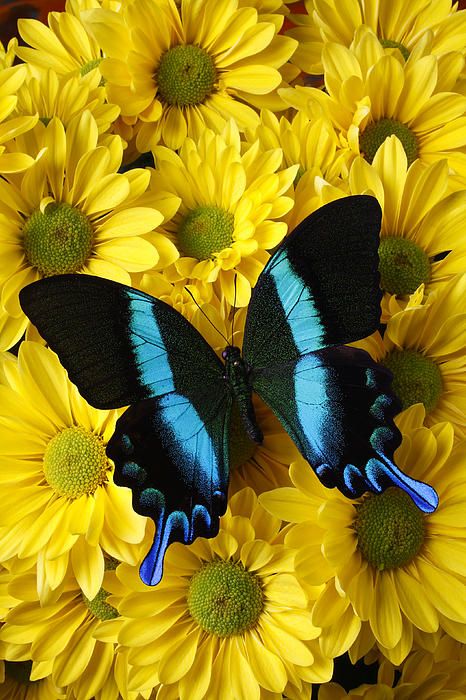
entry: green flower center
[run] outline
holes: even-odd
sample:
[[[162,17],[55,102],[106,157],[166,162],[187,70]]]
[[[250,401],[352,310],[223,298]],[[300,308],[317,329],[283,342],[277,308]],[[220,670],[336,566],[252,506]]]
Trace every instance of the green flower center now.
[[[51,439],[47,446],[44,456],[43,465],[45,477],[48,483],[59,495],[71,498],[77,498],[83,495],[94,493],[100,485],[106,482],[110,464],[106,456],[105,446],[101,437],[89,432],[82,427],[71,427],[65,429]]]
[[[89,61],[83,65],[80,69],[80,74],[82,78],[84,76],[93,70],[101,64],[102,58],[98,58]]]
[[[234,469],[238,468],[250,460],[254,454],[257,445],[248,435],[243,424],[237,403],[234,401],[232,411],[230,425],[230,468]]]
[[[363,153],[366,160],[371,164],[378,149],[383,143],[387,137],[394,135],[399,139],[405,151],[409,166],[417,158],[418,152],[417,138],[413,132],[405,125],[397,120],[386,118],[380,120],[369,124],[360,136],[360,148]]]
[[[30,675],[32,668],[32,661],[20,661],[19,662],[5,661],[5,671],[7,676],[18,683],[24,685],[29,685],[36,682],[30,680]]]
[[[93,600],[89,600],[82,592],[82,597],[85,604],[92,614],[95,617],[101,620],[108,620],[113,619],[119,616],[118,611],[112,606],[105,601],[109,593],[102,588],[101,588]]]
[[[244,569],[242,564],[229,561],[213,561],[206,564],[192,577],[188,593],[188,606],[190,614],[203,630],[221,637],[237,635],[255,626],[263,609],[263,596],[261,584],[258,577]]]
[[[201,206],[189,213],[182,222],[177,234],[179,245],[184,255],[202,260],[210,258],[216,253],[230,246],[233,240],[234,224],[234,218],[233,214],[216,206]]]
[[[418,245],[411,241],[398,236],[381,237],[379,248],[379,269],[381,277],[381,286],[383,290],[390,293],[403,295],[412,294],[421,284],[430,281],[430,263],[428,255]]]
[[[201,47],[194,45],[178,45],[166,51],[162,56],[155,72],[155,78],[161,100],[167,104],[181,107],[201,104],[213,91],[217,76],[217,72],[214,61],[210,55]]]
[[[380,570],[400,567],[408,563],[417,555],[424,541],[424,517],[412,500],[404,491],[395,487],[391,487],[381,494],[369,494],[356,508],[357,515],[354,524],[358,539],[358,547],[364,559]]]
[[[93,242],[93,231],[90,222],[82,212],[67,203],[53,203],[47,206],[44,213],[39,210],[33,212],[26,222],[23,229],[25,253],[30,265],[36,267],[43,277],[60,274],[78,272],[91,254]]]
[[[403,410],[414,404],[419,402],[423,403],[427,412],[435,408],[442,392],[443,384],[439,368],[431,359],[413,350],[406,349],[402,350],[395,350],[387,355],[381,362],[393,373],[393,379],[392,386],[393,390],[401,401]]]
[[[379,41],[381,45],[385,48],[398,48],[406,62],[408,60],[410,53],[408,49],[402,44],[398,42],[388,39],[380,38]]]

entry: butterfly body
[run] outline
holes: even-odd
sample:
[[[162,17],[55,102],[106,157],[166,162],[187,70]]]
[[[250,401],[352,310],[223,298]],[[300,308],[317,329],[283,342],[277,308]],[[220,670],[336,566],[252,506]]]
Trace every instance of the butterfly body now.
[[[132,488],[134,510],[154,519],[156,530],[154,541],[139,570],[143,581],[154,586],[162,577],[164,552],[173,540],[189,544],[198,536],[213,537],[218,533],[220,516],[226,511],[230,464],[231,411],[237,406],[248,436],[256,443],[263,441],[252,403],[253,391],[270,407],[323,484],[355,499],[367,491],[378,493],[393,485],[406,491],[421,510],[431,513],[439,502],[431,486],[415,480],[397,469],[393,456],[402,439],[393,419],[400,406],[391,389],[391,374],[362,350],[345,345],[371,334],[379,327],[381,291],[379,287],[378,252],[381,211],[376,199],[362,195],[339,199],[314,212],[284,239],[259,276],[248,308],[242,349],[228,345],[221,360],[197,330],[184,317],[159,299],[112,281],[85,275],[62,275],[41,280],[21,290],[20,304],[67,369],[71,379],[91,405],[104,409],[127,405],[106,448],[115,465],[114,483]]]
[[[221,354],[225,362],[225,378],[231,388],[232,394],[237,404],[243,424],[248,435],[253,441],[259,444],[263,443],[263,433],[258,425],[252,400],[251,370],[241,355],[241,349],[235,346],[227,346]]]

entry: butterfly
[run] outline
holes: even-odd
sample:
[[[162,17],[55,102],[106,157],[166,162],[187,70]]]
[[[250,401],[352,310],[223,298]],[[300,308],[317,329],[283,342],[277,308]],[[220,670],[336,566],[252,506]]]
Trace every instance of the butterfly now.
[[[197,536],[214,537],[219,531],[219,518],[226,511],[229,477],[231,417],[235,402],[248,436],[260,445],[263,437],[254,412],[253,391],[269,406],[326,487],[335,487],[352,499],[367,491],[378,493],[393,485],[405,490],[421,510],[431,513],[439,504],[435,489],[406,475],[393,463],[393,455],[402,438],[392,419],[400,407],[391,389],[391,372],[374,362],[365,350],[343,345],[369,335],[379,327],[381,291],[379,287],[378,252],[381,212],[376,198],[358,194],[331,202],[308,216],[275,250],[254,286],[246,318],[243,347],[226,346],[221,360],[199,332],[177,310],[145,293],[113,281],[86,275],[63,275],[46,278],[25,287],[19,295],[22,308],[57,355],[84,398],[96,408],[107,409],[130,405],[119,419],[106,451],[115,464],[115,483],[131,487],[134,511],[151,517],[156,525],[154,541],[139,570],[142,581],[153,586],[162,579],[164,554],[170,542],[192,543]]]

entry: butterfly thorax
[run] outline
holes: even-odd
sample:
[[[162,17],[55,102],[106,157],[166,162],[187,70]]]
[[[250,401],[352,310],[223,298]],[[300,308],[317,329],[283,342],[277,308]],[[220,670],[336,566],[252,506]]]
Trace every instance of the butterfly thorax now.
[[[255,442],[260,444],[263,440],[263,435],[257,423],[252,398],[252,387],[250,381],[250,370],[246,362],[241,356],[241,352],[239,348],[235,346],[229,346],[222,352],[222,356],[225,361],[225,377],[231,389],[238,406],[244,426],[249,437]]]

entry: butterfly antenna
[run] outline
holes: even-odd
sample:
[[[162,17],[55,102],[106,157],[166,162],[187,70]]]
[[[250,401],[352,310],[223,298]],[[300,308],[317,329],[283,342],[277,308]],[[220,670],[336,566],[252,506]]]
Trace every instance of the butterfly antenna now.
[[[200,311],[211,325],[216,331],[225,341],[228,346],[229,342],[228,340],[225,336],[214,324],[201,307],[194,297],[191,291],[187,288],[185,288],[186,292],[189,294]]]

